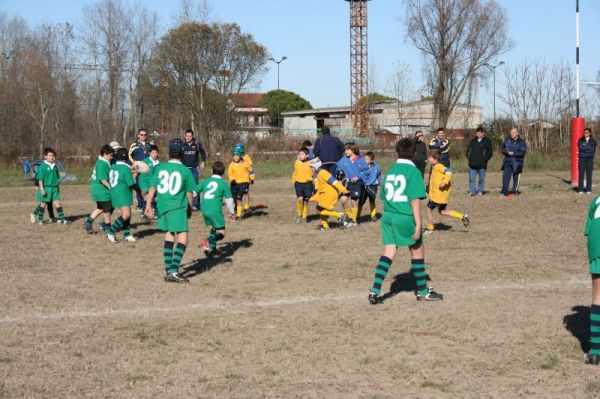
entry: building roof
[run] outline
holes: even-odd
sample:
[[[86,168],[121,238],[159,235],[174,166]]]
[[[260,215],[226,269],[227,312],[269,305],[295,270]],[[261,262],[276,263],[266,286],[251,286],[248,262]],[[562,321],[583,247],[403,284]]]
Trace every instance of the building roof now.
[[[261,108],[260,104],[262,100],[263,94],[261,93],[238,93],[232,95],[233,103],[234,101],[235,108]]]

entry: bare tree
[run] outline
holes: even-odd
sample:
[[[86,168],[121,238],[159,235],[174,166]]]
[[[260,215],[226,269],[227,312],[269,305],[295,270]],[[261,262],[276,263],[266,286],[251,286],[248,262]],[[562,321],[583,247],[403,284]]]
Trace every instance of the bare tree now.
[[[179,25],[192,22],[201,23],[207,23],[210,21],[212,14],[212,8],[208,0],[179,0],[179,9],[172,17],[175,25]]]
[[[395,63],[392,73],[387,82],[387,87],[386,91],[388,95],[396,99],[397,99],[396,113],[397,119],[397,123],[401,132],[404,133],[403,129],[406,130],[405,126],[406,126],[405,120],[408,115],[405,114],[405,103],[416,100],[411,82],[411,77],[412,71],[409,65],[405,63]]]
[[[506,11],[493,0],[405,0],[407,7],[406,17],[407,37],[425,57],[425,75],[434,99],[438,125],[445,126],[455,106],[469,96],[468,91],[474,87],[473,82],[484,65],[511,47],[506,28],[507,22]]]

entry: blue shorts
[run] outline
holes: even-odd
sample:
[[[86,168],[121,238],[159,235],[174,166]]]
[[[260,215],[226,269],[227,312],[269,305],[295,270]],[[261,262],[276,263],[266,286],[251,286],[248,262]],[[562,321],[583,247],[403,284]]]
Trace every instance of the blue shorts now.
[[[350,198],[354,200],[362,199],[364,192],[365,188],[364,183],[360,180],[359,180],[355,183],[351,183],[353,182],[348,181],[346,188],[348,189]]]
[[[367,185],[369,186],[365,186],[364,191],[364,195],[363,195],[361,203],[365,203],[367,199],[374,201],[376,200],[378,188],[378,185]]]
[[[306,200],[308,200],[313,194],[314,190],[314,186],[313,182],[307,182],[303,183],[295,182],[294,185],[297,199],[298,198],[302,198]]]
[[[440,204],[433,201],[429,200],[427,206],[430,209],[435,210],[433,209],[438,209],[439,212],[441,212],[445,210],[447,206],[447,204]]]
[[[231,188],[232,195],[235,200],[241,201],[244,194],[248,194],[249,190],[249,183],[237,183],[233,182],[232,181],[230,189]]]

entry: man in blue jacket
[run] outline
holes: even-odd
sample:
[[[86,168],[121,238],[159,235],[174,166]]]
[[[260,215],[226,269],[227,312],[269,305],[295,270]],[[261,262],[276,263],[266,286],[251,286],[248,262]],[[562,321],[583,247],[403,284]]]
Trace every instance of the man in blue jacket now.
[[[344,146],[340,140],[336,137],[332,136],[329,127],[325,126],[321,130],[322,136],[316,140],[314,148],[314,156],[320,159],[322,163],[322,167],[321,168],[326,170],[330,173],[335,176],[336,170],[336,163],[341,157],[344,150]]]
[[[148,134],[146,130],[140,127],[137,134],[137,140],[129,146],[128,157],[131,165],[135,161],[142,161],[148,157],[150,152],[150,147],[154,144],[148,140]],[[138,208],[138,210],[143,211],[145,208],[145,200],[141,193],[142,192],[136,192],[136,196]],[[139,174],[136,178],[136,183],[138,183],[139,178]]]
[[[594,158],[596,149],[596,143],[591,134],[591,129],[587,127],[584,131],[584,137],[580,138],[578,142],[578,171],[579,175],[578,182],[578,193],[583,195],[584,189],[584,176],[585,178],[585,190],[587,194],[591,194],[592,186],[592,174],[594,162]]]
[[[512,198],[518,194],[518,188],[520,180],[520,176],[523,170],[524,160],[527,150],[526,144],[521,138],[517,128],[512,128],[510,131],[510,136],[504,142],[501,148],[501,151],[505,158],[502,166],[503,176],[501,193],[507,197]],[[511,178],[512,177],[513,183],[512,190],[508,190]]]

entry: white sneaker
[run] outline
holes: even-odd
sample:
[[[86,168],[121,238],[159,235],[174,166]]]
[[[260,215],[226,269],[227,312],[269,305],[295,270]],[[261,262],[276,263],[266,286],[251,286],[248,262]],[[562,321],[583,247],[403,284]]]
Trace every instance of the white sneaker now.
[[[132,236],[134,235],[128,235],[130,236],[125,236],[124,239],[125,241],[132,242],[136,242],[136,239]]]
[[[586,194],[590,195],[593,194],[589,191],[587,191]]]
[[[107,235],[106,235],[108,240],[112,243],[116,243],[118,242],[115,237],[115,236],[109,233],[107,233]]]
[[[583,191],[579,191],[578,193],[579,195],[583,195],[585,193]]]
[[[36,217],[34,213],[31,213],[30,216],[30,222],[31,224],[35,224],[36,222]]]

